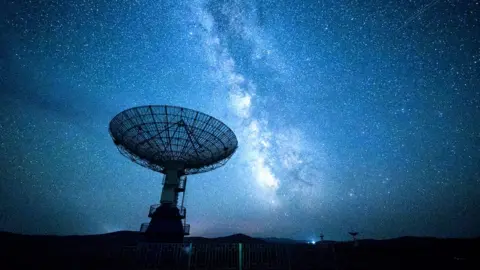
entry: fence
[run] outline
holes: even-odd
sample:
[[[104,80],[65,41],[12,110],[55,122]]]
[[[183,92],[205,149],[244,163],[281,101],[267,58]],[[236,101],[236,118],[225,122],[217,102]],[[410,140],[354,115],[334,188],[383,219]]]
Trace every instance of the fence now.
[[[216,244],[211,243],[207,244],[167,244],[141,243],[136,246],[124,247],[120,255],[125,268],[132,269],[192,269],[253,270],[283,270],[298,269],[300,265],[302,269],[335,269],[333,250],[332,246],[324,245],[297,245],[263,244],[222,243]]]

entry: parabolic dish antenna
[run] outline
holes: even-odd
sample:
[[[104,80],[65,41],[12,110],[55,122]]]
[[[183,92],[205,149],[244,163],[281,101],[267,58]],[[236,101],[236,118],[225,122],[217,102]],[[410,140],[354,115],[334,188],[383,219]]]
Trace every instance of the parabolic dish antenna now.
[[[237,139],[233,131],[227,126],[215,118],[194,110],[172,106],[144,106],[128,109],[116,115],[110,123],[110,134],[121,153],[135,162],[152,170],[164,173],[166,169],[172,167],[184,170],[183,174],[193,174],[205,172],[215,169],[224,165],[236,150],[238,145]]]
[[[150,223],[142,224],[141,231],[146,233],[148,240],[156,242],[182,242],[184,235],[188,235],[190,226],[186,222],[186,210],[183,205],[187,179],[186,175],[206,172],[225,165],[238,147],[238,141],[232,130],[220,121],[215,118],[200,112],[189,109],[173,106],[157,106],[151,105],[128,109],[115,116],[110,122],[109,131],[114,143],[122,154],[140,165],[164,174],[163,187],[159,204],[151,205],[148,217],[152,217]],[[180,201],[180,193],[184,193]]]

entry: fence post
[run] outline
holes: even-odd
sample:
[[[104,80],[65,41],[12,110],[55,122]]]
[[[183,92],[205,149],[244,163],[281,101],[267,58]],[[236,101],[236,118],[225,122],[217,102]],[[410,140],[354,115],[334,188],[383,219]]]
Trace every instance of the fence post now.
[[[239,243],[239,270],[242,270],[243,268],[243,253],[242,251],[243,247],[242,243]]]
[[[291,267],[291,257],[292,259],[291,252],[291,248],[292,250],[291,246],[288,246],[287,248],[286,246],[287,252],[288,268],[289,270],[293,269]]]
[[[189,245],[188,260],[188,268],[186,269],[190,270],[191,264],[191,260],[193,249],[193,245],[191,242]]]

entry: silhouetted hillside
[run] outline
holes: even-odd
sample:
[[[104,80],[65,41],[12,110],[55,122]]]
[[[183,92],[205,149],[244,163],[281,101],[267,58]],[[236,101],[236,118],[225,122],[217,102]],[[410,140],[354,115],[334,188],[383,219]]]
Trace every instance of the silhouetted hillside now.
[[[285,244],[292,244],[305,243],[305,241],[293,240],[294,239],[284,238],[268,237],[266,238],[261,238],[266,242],[270,243]]]
[[[241,234],[216,238],[186,237],[184,242],[196,244],[220,244],[220,246],[204,249],[200,246],[196,249],[193,258],[197,256],[204,256],[209,252],[223,252],[221,256],[211,254],[212,258],[227,258],[238,256],[238,250],[231,250],[239,246],[229,245],[224,250],[221,244],[234,243],[245,243],[244,250],[250,254],[265,254],[257,256],[268,256],[264,252],[270,249],[268,257],[281,252],[289,254],[270,258],[273,260],[289,260],[292,265],[291,269],[304,269],[305,265],[310,265],[308,269],[397,269],[418,268],[422,265],[428,265],[427,269],[480,269],[476,251],[480,243],[480,238],[474,239],[446,239],[411,237],[404,237],[386,240],[375,240],[369,239],[359,240],[355,246],[352,242],[342,242],[326,241],[313,245],[294,240],[281,238],[270,238],[260,239]],[[38,268],[73,269],[120,269],[124,263],[123,249],[129,245],[134,251],[137,243],[143,242],[143,235],[138,232],[122,231],[113,233],[97,235],[75,236],[49,236],[23,235],[4,232],[0,232],[1,254],[0,269],[30,269],[34,267]],[[258,243],[265,243],[265,250],[261,248],[248,245]],[[249,261],[258,258],[253,255],[246,255]],[[185,255],[190,251],[182,251]],[[282,245],[269,245],[269,243]]]
[[[215,238],[193,237],[186,237],[184,241],[186,242],[197,243],[265,243],[267,242],[262,239],[257,238],[253,238],[244,234],[236,234],[228,236]]]

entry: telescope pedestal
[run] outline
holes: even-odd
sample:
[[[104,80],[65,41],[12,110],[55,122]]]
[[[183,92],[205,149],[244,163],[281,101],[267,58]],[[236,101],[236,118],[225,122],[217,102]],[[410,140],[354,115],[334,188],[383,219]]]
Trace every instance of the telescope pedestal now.
[[[174,204],[162,203],[156,210],[153,214],[148,228],[145,233],[147,241],[152,242],[177,243],[183,242],[184,234],[184,228],[182,222],[182,218],[180,214],[179,210]]]

